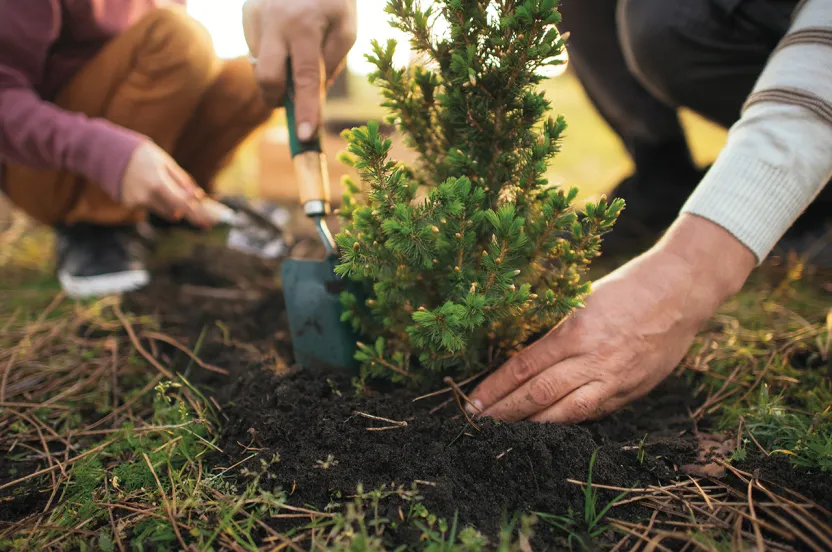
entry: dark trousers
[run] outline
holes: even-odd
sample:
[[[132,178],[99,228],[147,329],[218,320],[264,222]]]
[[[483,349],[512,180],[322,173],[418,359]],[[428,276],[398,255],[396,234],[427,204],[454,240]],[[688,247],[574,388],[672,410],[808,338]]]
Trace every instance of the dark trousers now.
[[[685,107],[726,128],[738,120],[743,105],[776,45],[788,30],[799,0],[562,0],[560,10],[563,16],[562,32],[571,32],[567,44],[571,64],[595,107],[622,140],[636,165],[636,175],[647,174],[649,180],[662,182],[664,186],[682,186],[674,171],[691,171],[692,162],[676,108]],[[827,186],[792,229],[815,228],[829,219],[832,208],[832,186]],[[674,190],[686,196],[690,190]]]
[[[797,0],[562,0],[563,30],[571,33],[567,42],[570,62],[596,108],[620,137],[632,155],[642,148],[682,139],[683,133],[675,109],[684,106],[725,127],[730,127],[739,117],[741,107],[763,69],[769,55],[788,28]]]

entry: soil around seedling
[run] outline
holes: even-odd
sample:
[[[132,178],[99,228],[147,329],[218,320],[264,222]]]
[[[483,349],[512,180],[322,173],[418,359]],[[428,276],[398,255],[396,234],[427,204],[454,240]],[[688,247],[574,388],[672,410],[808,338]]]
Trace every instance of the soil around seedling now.
[[[369,390],[357,396],[349,377],[342,374],[311,373],[294,366],[281,290],[273,284],[276,267],[229,251],[205,247],[194,251],[186,262],[157,268],[152,286],[128,297],[128,307],[136,313],[157,315],[166,332],[192,340],[202,335],[201,358],[231,372],[229,376],[193,374],[214,390],[225,419],[219,447],[228,455],[225,466],[236,464],[248,474],[264,470],[260,484],[289,493],[289,504],[324,509],[331,504],[348,502],[360,484],[366,492],[381,487],[410,489],[415,483],[429,513],[451,520],[457,513],[460,525],[471,525],[493,538],[514,513],[583,511],[583,487],[567,480],[586,481],[592,452],[598,449],[593,482],[625,488],[675,481],[680,475],[679,466],[695,461],[696,449],[688,412],[693,400],[683,382],[672,379],[643,401],[600,422],[574,426],[545,425],[530,423],[508,424],[484,420],[468,423],[450,393],[414,402],[417,392],[401,388]],[[191,295],[182,289],[213,287],[242,279],[228,272],[231,266],[241,274],[255,275],[248,287],[261,290],[257,300],[242,301]],[[617,518],[643,518],[646,511],[634,504],[615,509]],[[399,515],[400,500],[387,503],[393,520]],[[601,491],[601,505],[619,493]],[[644,456],[639,460],[638,443],[645,437]],[[367,417],[390,419],[398,425]]]
[[[661,438],[645,446],[645,460],[639,463],[637,451],[626,445],[645,436],[641,429],[615,440],[605,437],[645,413],[632,411],[599,424],[569,426],[529,423],[506,424],[488,420],[466,421],[455,402],[432,414],[431,410],[452,395],[446,394],[431,400],[412,402],[417,394],[404,390],[356,396],[346,381],[335,376],[327,380],[299,370],[282,377],[254,371],[238,378],[229,391],[235,399],[226,412],[231,421],[226,422],[220,447],[235,458],[244,458],[249,450],[260,449],[258,456],[249,463],[253,470],[261,458],[281,458],[267,468],[275,486],[291,492],[292,502],[323,508],[354,493],[359,483],[367,491],[383,485],[408,488],[415,481],[430,513],[451,520],[458,511],[460,521],[494,537],[505,519],[517,512],[563,512],[583,509],[582,487],[567,480],[586,481],[592,452],[599,449],[593,475],[594,482],[623,487],[643,486],[674,480],[677,466],[691,460],[696,453],[691,441],[674,437]],[[638,517],[637,506],[616,511],[617,516]],[[601,494],[605,503],[618,493],[606,492]]]
[[[458,516],[459,526],[474,526],[493,541],[504,524],[516,514],[538,512],[561,514],[584,511],[583,483],[587,480],[590,458],[597,451],[592,483],[625,489],[687,480],[683,467],[699,459],[697,430],[707,430],[707,421],[694,428],[689,414],[699,405],[685,380],[671,378],[635,404],[598,422],[570,426],[466,420],[450,392],[418,401],[416,391],[376,385],[359,394],[348,375],[311,373],[294,365],[283,296],[278,283],[279,266],[212,245],[199,245],[186,258],[155,267],[151,286],[126,296],[122,309],[138,315],[151,315],[160,323],[160,331],[196,349],[201,360],[228,371],[227,376],[197,368],[178,350],[156,343],[172,367],[191,366],[184,375],[212,395],[222,407],[222,430],[218,444],[223,453],[207,460],[219,467],[232,466],[241,490],[256,477],[265,490],[286,492],[289,506],[326,510],[351,501],[358,488],[417,489],[428,512],[449,521]],[[785,456],[764,456],[749,450],[748,459],[736,466],[772,483],[788,487],[830,509],[832,483],[822,475],[794,468]],[[43,498],[34,486],[0,508],[0,521],[13,521],[44,507]],[[566,541],[541,522],[535,528],[533,550],[562,549]],[[641,523],[652,514],[637,501],[613,507],[611,517]],[[409,503],[394,495],[382,502],[380,516],[395,521],[409,514]],[[386,531],[391,545],[414,544],[421,534],[410,524]],[[307,524],[310,519],[271,519],[273,528],[282,532]],[[599,509],[620,492],[600,489]]]

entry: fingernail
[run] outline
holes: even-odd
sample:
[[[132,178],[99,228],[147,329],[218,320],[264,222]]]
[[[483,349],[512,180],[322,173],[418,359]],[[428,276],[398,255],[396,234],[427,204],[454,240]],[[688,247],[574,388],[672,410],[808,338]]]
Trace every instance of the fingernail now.
[[[298,136],[301,141],[307,141],[312,139],[314,134],[314,128],[310,123],[306,122],[301,122],[298,127]]]
[[[466,405],[466,411],[471,415],[480,415],[483,410],[483,405],[481,401],[477,400],[473,400],[472,402]]]

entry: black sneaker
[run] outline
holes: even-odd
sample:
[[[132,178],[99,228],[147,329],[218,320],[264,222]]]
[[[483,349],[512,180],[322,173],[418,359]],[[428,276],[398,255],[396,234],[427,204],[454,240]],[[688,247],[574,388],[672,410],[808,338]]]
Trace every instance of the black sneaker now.
[[[58,278],[64,291],[72,298],[87,298],[118,294],[138,289],[148,284],[150,280],[150,275],[143,262],[146,248],[135,226],[101,226],[85,224],[80,224],[67,227],[57,228]]]

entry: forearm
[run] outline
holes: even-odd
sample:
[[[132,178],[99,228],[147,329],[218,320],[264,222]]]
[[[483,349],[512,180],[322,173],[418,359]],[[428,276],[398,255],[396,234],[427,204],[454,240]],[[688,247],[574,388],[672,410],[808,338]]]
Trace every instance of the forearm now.
[[[67,112],[38,98],[33,91],[22,88],[0,88],[0,156],[6,160],[37,168],[69,171],[86,177],[100,184],[114,199],[118,199],[121,180],[128,162],[137,145],[145,138],[101,119],[91,119],[81,114]]]
[[[826,36],[832,36],[832,4],[819,0],[809,0],[797,17],[784,41],[785,45],[772,56],[756,85],[740,121],[732,128],[725,148],[708,174],[683,208],[683,212],[701,216],[723,227],[754,252],[758,261],[764,259],[776,243],[810,203],[832,176],[832,46],[806,34],[805,29],[826,29]]]
[[[750,249],[725,228],[707,219],[691,214],[682,214],[674,223],[649,254],[660,258],[664,263],[675,265],[679,273],[683,274],[689,293],[690,310],[701,311],[701,317],[710,317],[719,306],[741,289],[756,264],[757,259]]]
[[[36,91],[36,83],[42,83],[48,67],[48,56],[61,36],[63,25],[63,10],[61,0],[29,0],[17,3],[14,8],[0,0],[0,91],[0,160],[7,160],[31,167],[67,171],[82,175],[100,184],[117,200],[122,176],[132,153],[143,137],[101,119],[89,118],[82,114],[69,112],[43,100]]]

